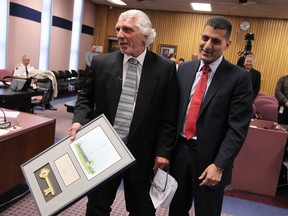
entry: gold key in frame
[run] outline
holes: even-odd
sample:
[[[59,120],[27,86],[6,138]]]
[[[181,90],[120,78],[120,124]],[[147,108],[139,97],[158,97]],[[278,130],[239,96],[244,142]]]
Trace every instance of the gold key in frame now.
[[[45,179],[46,182],[48,186],[48,188],[44,190],[45,196],[47,196],[50,192],[53,195],[55,195],[55,191],[53,186],[49,178],[50,170],[47,168],[42,168],[39,175],[40,178]]]

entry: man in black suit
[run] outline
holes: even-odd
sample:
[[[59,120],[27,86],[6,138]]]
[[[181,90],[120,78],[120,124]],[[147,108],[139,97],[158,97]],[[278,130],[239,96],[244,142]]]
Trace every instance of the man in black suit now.
[[[254,100],[258,94],[260,90],[261,79],[261,75],[260,71],[256,70],[253,68],[255,61],[255,57],[253,54],[249,54],[245,56],[244,66],[246,70],[250,73],[252,83],[253,95],[253,102]]]
[[[178,73],[178,83],[180,95],[179,101],[178,130],[178,138],[175,151],[170,163],[170,171],[178,183],[178,188],[170,206],[169,216],[188,216],[193,200],[195,205],[195,211],[197,216],[209,216],[220,215],[222,206],[225,185],[230,184],[232,171],[233,161],[240,150],[245,139],[252,114],[252,93],[251,80],[248,73],[242,68],[232,64],[223,58],[223,53],[230,45],[230,37],[232,26],[230,22],[224,18],[216,16],[208,20],[203,29],[199,45],[200,60],[185,62],[180,65]],[[203,65],[208,66],[212,69],[208,73],[208,80],[204,98],[198,115],[195,115],[194,134],[192,134],[190,128],[187,132],[186,124],[193,118],[187,118],[188,114],[188,110],[193,112],[197,109],[190,110],[189,107],[194,107],[194,93],[202,72]]]
[[[72,126],[69,131],[72,141],[80,127],[91,120],[92,116],[98,116],[103,113],[115,128],[116,122],[116,118],[121,99],[121,90],[127,74],[128,60],[132,57],[138,59],[137,72],[137,88],[133,116],[128,136],[123,138],[124,141],[136,160],[136,164],[131,167],[122,173],[114,177],[104,184],[88,195],[87,215],[109,215],[118,188],[123,178],[125,192],[126,208],[130,215],[155,215],[155,209],[149,195],[150,185],[149,179],[158,168],[164,168],[169,162],[170,155],[175,143],[176,133],[178,106],[178,94],[176,68],[175,62],[149,51],[147,48],[153,41],[156,35],[149,18],[146,14],[138,10],[130,10],[121,14],[116,25],[116,30],[120,51],[116,51],[108,54],[100,55],[94,57],[85,85],[78,97],[75,108],[73,122]]]

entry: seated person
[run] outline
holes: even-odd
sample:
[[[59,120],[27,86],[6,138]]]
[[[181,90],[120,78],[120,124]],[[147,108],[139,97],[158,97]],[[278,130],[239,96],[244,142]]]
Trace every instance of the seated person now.
[[[37,84],[38,87],[41,88],[47,89],[44,94],[41,102],[45,107],[45,109],[53,110],[57,110],[57,108],[53,107],[50,103],[53,97],[53,90],[51,80],[48,79],[44,81],[46,82],[42,82],[39,80]],[[14,70],[14,74],[12,74],[16,77],[29,77],[29,73],[30,73],[35,70],[33,66],[30,65],[30,58],[28,55],[24,55],[22,58],[22,63],[16,65]]]

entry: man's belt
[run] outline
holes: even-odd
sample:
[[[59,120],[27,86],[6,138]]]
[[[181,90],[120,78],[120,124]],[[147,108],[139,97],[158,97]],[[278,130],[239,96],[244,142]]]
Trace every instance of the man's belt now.
[[[188,140],[184,137],[180,136],[179,136],[178,140],[178,144],[181,144],[188,145],[191,149],[198,150],[198,144],[197,140],[192,139]]]

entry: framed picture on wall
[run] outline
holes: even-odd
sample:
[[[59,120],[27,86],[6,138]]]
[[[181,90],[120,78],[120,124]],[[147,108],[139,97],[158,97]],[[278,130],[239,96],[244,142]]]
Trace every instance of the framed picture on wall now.
[[[113,52],[119,50],[118,40],[117,37],[110,36],[109,38],[108,36],[108,53]]]
[[[176,55],[177,50],[177,46],[175,45],[171,45],[162,44],[158,45],[160,46],[159,52],[160,50],[160,55],[161,55],[168,58],[170,53],[175,53]]]

